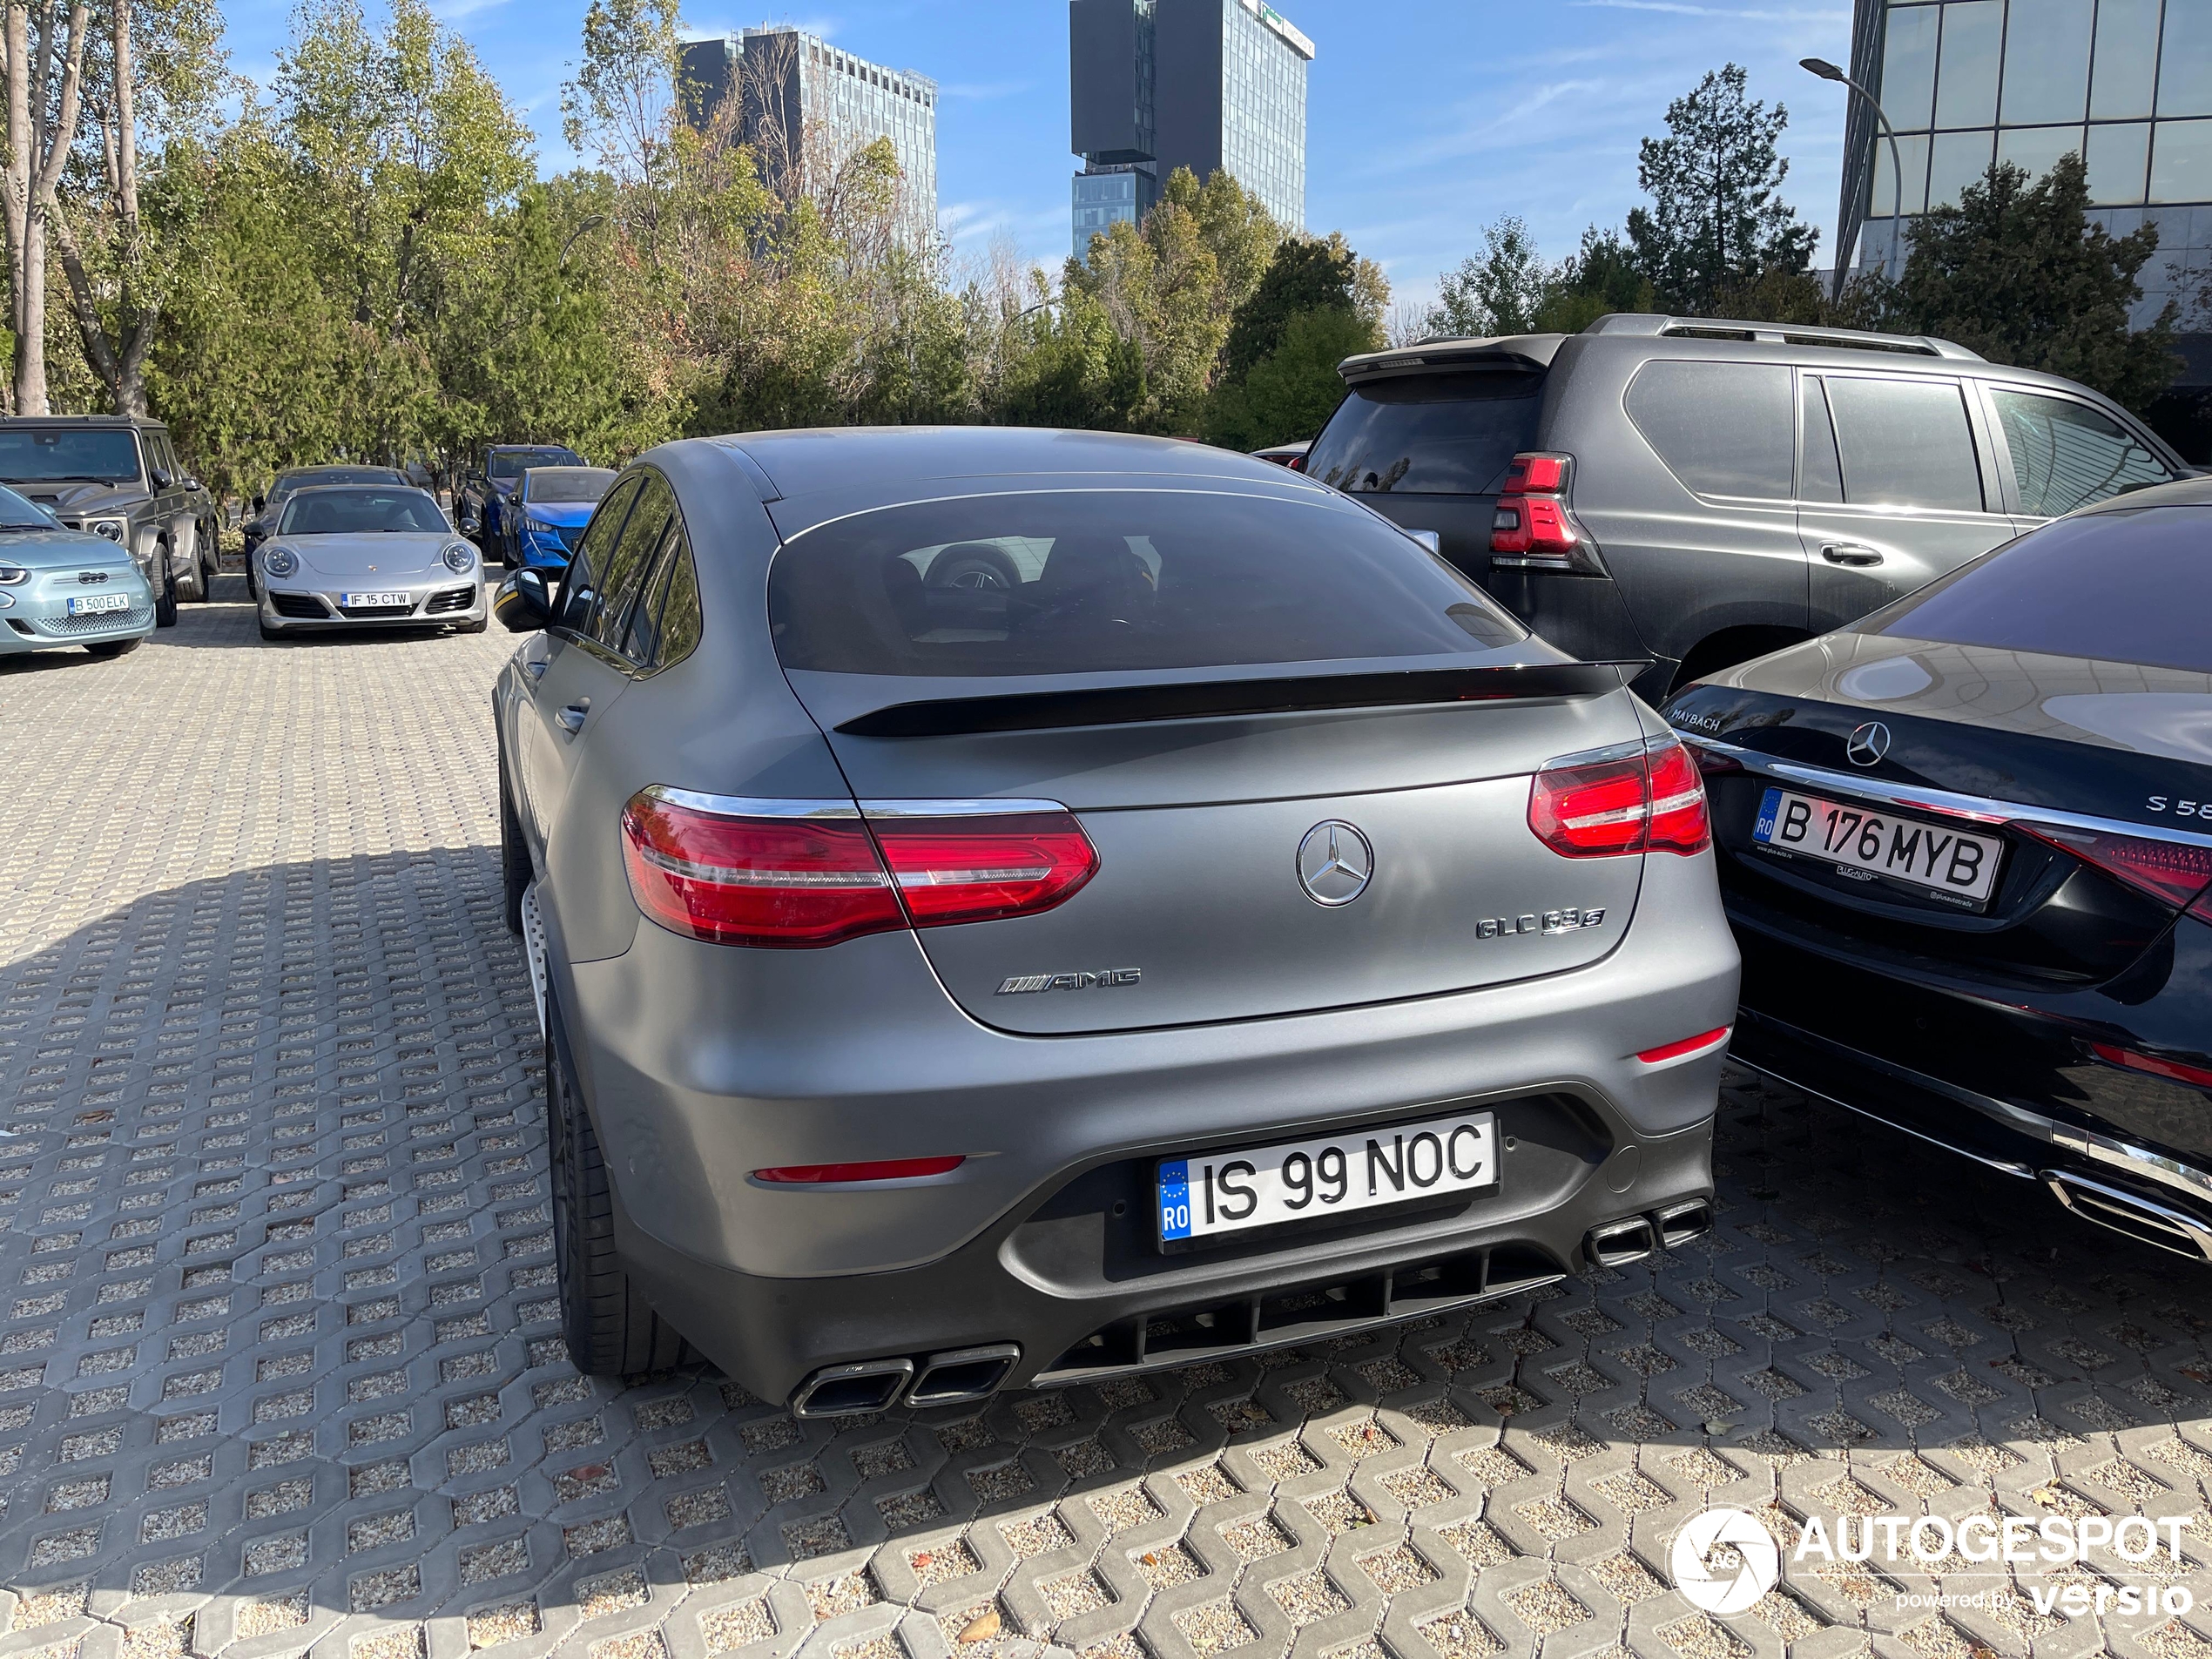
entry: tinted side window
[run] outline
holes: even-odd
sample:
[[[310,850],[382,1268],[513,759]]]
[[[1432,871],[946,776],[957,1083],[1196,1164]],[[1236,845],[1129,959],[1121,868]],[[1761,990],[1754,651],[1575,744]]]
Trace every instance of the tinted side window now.
[[[617,647],[624,657],[642,666],[651,667],[657,653],[661,616],[670,575],[671,548],[676,538],[675,521],[668,522],[652,556],[639,597],[632,604],[620,644]]]
[[[2067,400],[1992,387],[1992,395],[2004,433],[2023,513],[2053,517],[2133,489],[2170,481],[2172,473],[2130,433],[2098,409]]]
[[[1654,361],[1638,371],[1625,401],[1631,421],[1684,486],[1699,495],[1787,500],[1792,494],[1793,435],[1791,373],[1784,365],[1693,361]]]
[[[597,572],[604,568],[624,528],[629,509],[642,487],[644,475],[619,481],[595,511],[563,577],[556,624],[581,631],[587,623],[597,592]]]
[[[1541,373],[1471,371],[1383,381],[1355,388],[1345,397],[1313,445],[1305,470],[1323,482],[1351,493],[1482,494],[1496,492],[1514,454],[1534,447],[1544,377]]]
[[[621,534],[610,550],[600,575],[598,597],[584,631],[610,650],[619,650],[625,637],[634,605],[645,587],[646,578],[673,510],[673,496],[667,484],[658,475],[648,475]]]
[[[634,613],[627,656],[652,671],[670,666],[687,658],[698,641],[701,625],[695,570],[687,538],[679,518],[672,523],[656,570],[649,601]]]
[[[1826,385],[1842,462],[1845,500],[1853,503],[1969,511],[1985,510],[1981,480],[1961,388],[1953,381],[1830,376]]]

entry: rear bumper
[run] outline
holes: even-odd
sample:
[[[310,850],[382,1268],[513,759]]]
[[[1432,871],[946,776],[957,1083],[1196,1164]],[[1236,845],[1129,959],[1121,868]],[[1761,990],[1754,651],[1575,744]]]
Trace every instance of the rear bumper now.
[[[1275,1292],[1312,1288],[1332,1320],[1388,1318],[1570,1270],[1592,1226],[1710,1195],[1710,1124],[1723,1056],[1716,1051],[1647,1067],[1635,1054],[1730,1022],[1737,997],[1737,954],[1719,911],[1709,859],[1651,859],[1632,927],[1613,954],[1586,968],[1474,993],[1289,1017],[1083,1037],[1021,1037],[982,1027],[960,1012],[930,976],[912,935],[882,934],[840,946],[840,1007],[825,1008],[818,975],[762,975],[746,956],[643,927],[624,955],[552,970],[578,1073],[614,1180],[621,1254],[658,1308],[711,1356],[767,1398],[781,1398],[818,1366],[1011,1342],[1022,1349],[1013,1380],[1165,1362],[1148,1334],[1151,1315],[1192,1320],[1174,1362],[1300,1335],[1259,1305]],[[1150,1163],[1163,1155],[1415,1122],[1467,1101],[1492,1104],[1518,1147],[1506,1154],[1501,1192],[1431,1210],[1347,1217],[1325,1231],[1163,1256],[1151,1239]],[[779,1188],[751,1179],[759,1167],[952,1153],[967,1157],[950,1175],[862,1187]],[[1098,1338],[1092,1361],[1062,1361]]]

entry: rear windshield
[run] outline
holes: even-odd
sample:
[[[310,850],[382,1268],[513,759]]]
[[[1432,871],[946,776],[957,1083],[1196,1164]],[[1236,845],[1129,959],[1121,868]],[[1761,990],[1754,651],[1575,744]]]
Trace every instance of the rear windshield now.
[[[1305,469],[1308,475],[1346,491],[1407,494],[1495,494],[1514,455],[1534,447],[1544,377],[1541,372],[1489,371],[1422,375],[1378,381],[1352,389],[1313,444]]]
[[[302,491],[287,502],[279,530],[286,536],[382,532],[438,532],[448,529],[436,502],[425,493],[413,489],[333,488]]]
[[[2212,633],[2204,624],[2212,612],[2212,506],[2175,506],[2103,511],[2047,525],[1866,618],[1857,631],[1866,633],[2212,673]]]
[[[1474,653],[1521,641],[1527,631],[1453,569],[1372,515],[1339,504],[1194,491],[1130,489],[994,495],[894,507],[840,519],[795,536],[772,561],[769,583],[770,620],[780,660],[789,668],[862,674],[979,676],[1078,673]]]
[[[536,449],[494,452],[489,458],[489,476],[496,478],[516,477],[529,469],[550,466],[582,466],[582,458],[570,450],[559,448],[546,448]]]
[[[565,467],[541,467],[530,469],[524,476],[523,493],[528,501],[541,502],[595,502],[601,498],[617,475],[614,470]]]
[[[0,478],[13,482],[137,482],[140,479],[138,447],[132,431],[126,429],[43,429],[34,428],[0,432]]]

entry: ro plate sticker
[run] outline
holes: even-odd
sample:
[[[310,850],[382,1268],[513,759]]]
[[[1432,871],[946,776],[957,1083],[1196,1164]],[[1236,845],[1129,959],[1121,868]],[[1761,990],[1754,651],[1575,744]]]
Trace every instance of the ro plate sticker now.
[[[1162,1163],[1157,1177],[1160,1236],[1163,1240],[1187,1239],[1191,1236],[1191,1213],[1189,1190],[1189,1168],[1187,1159]]]
[[[1770,787],[1764,792],[1754,830],[1754,839],[1762,842],[1769,841],[1774,834],[1782,791],[1777,787]]]

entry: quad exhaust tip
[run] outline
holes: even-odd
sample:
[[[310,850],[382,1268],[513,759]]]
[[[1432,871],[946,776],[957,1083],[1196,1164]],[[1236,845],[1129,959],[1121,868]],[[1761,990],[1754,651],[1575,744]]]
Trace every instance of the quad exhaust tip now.
[[[2212,1262],[2212,1221],[2185,1210],[2155,1201],[2130,1190],[2067,1170],[2044,1170],[2040,1177],[2065,1208],[2084,1219],[2128,1235],[2145,1244],[2205,1262]]]
[[[1675,1249],[1711,1231],[1715,1224],[1711,1200],[1702,1197],[1668,1206],[1655,1215],[1661,1248],[1669,1250]]]
[[[1592,1261],[1602,1266],[1610,1267],[1628,1264],[1648,1258],[1656,1247],[1656,1235],[1652,1220],[1641,1215],[1600,1225],[1590,1231],[1586,1242],[1586,1251]]]
[[[914,1410],[978,1403],[1001,1387],[1021,1358],[1018,1344],[1005,1343],[940,1352],[916,1362],[901,1357],[824,1367],[807,1376],[791,1397],[792,1414],[801,1419],[829,1418],[884,1411],[897,1404]]]

